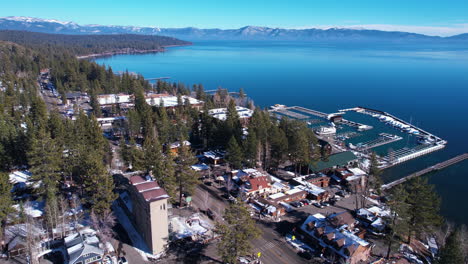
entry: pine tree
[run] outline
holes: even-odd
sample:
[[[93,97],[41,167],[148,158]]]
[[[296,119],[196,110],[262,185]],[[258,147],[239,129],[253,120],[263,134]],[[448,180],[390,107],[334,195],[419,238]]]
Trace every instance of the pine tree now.
[[[29,164],[32,175],[31,180],[36,182],[40,182],[39,192],[44,195],[48,192],[57,192],[58,188],[58,182],[61,176],[60,172],[62,167],[62,153],[55,140],[51,139],[49,134],[44,129],[40,129],[38,136],[32,143],[32,149],[29,153]]]
[[[184,192],[192,193],[195,187],[199,183],[197,174],[191,167],[197,161],[190,149],[190,147],[183,144],[183,140],[181,140],[181,145],[178,154],[176,158],[175,181],[177,185],[177,190],[179,194],[179,205],[182,206],[182,196]]]
[[[439,255],[439,259],[436,263],[443,264],[462,264],[466,263],[464,260],[464,255],[463,251],[461,247],[461,242],[459,234],[459,230],[455,229],[457,230],[452,231],[445,241],[445,245],[442,248]]]
[[[176,167],[174,159],[176,159],[170,151],[168,154],[163,157],[163,164],[162,162],[163,167],[162,174],[160,175],[155,175],[156,178],[158,182],[167,192],[172,198],[176,197],[176,190],[177,188],[175,174]]]
[[[250,240],[254,239],[260,235],[260,231],[256,226],[254,221],[251,217],[249,211],[243,203],[239,202],[240,203],[232,203],[225,211],[223,216],[224,220],[224,223],[218,222],[216,224],[215,232],[221,236],[221,238],[218,244],[218,253],[221,257],[224,263],[237,263],[240,256],[249,254],[252,247],[250,243]]]
[[[388,245],[387,250],[386,258],[389,259],[392,250],[392,246],[398,242],[397,236],[406,233],[408,226],[408,214],[409,206],[406,202],[408,197],[408,193],[402,185],[398,185],[393,189],[391,194],[392,200],[388,202],[391,212],[391,216],[387,217],[386,222],[388,223],[389,231],[385,236],[385,239]]]
[[[162,148],[156,136],[148,135],[144,142],[143,147],[144,157],[143,155],[144,163],[144,167],[147,173],[152,172],[156,179],[163,177],[164,172],[164,168],[163,163],[164,161],[162,153]]]
[[[97,152],[90,152],[86,157],[82,165],[85,169],[84,180],[83,179],[85,197],[84,198],[85,203],[97,214],[101,215],[110,209],[111,203],[118,197],[113,191],[114,186],[112,178],[105,169],[102,156]]]
[[[235,169],[239,169],[242,167],[243,155],[242,150],[234,136],[232,136],[229,141],[227,146],[226,153],[226,160],[229,164],[231,168]]]
[[[0,222],[2,226],[3,226],[7,219],[8,214],[12,212],[13,212],[12,204],[13,204],[11,193],[10,191],[12,187],[9,181],[9,177],[7,173],[0,172]],[[0,232],[0,240],[2,240],[4,232]]]
[[[233,136],[239,141],[242,139],[242,127],[239,118],[239,114],[238,114],[234,100],[230,100],[227,109],[226,119],[225,123],[226,127],[226,136],[230,137]]]
[[[372,152],[370,159],[369,176],[369,181],[372,188],[380,192],[380,188],[382,184],[382,181],[381,176],[382,172],[380,168],[379,169],[379,164],[376,153]]]
[[[256,167],[257,160],[258,144],[257,136],[256,135],[255,130],[249,128],[249,132],[245,141],[244,142],[244,150],[246,162],[247,162],[249,167]]]
[[[433,227],[438,226],[442,223],[442,218],[439,214],[440,203],[440,199],[435,191],[433,186],[428,184],[427,178],[417,177],[410,180],[405,187],[408,194],[407,200],[408,208],[408,243],[410,243],[413,235],[421,234],[426,231],[430,231]]]

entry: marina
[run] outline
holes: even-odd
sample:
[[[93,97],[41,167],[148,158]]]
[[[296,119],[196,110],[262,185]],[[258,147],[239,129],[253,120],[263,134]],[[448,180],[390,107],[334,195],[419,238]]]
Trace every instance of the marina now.
[[[269,111],[272,115],[283,116],[307,122],[310,128],[313,129],[319,138],[326,141],[333,145],[335,153],[346,150],[352,151],[361,157],[368,158],[371,151],[377,152],[380,165],[381,168],[388,168],[401,163],[444,148],[447,142],[444,140],[416,126],[386,112],[363,107],[358,107],[339,110],[337,113],[327,113],[298,106],[287,106],[278,104],[271,107]],[[349,113],[351,118],[356,120],[344,119],[342,116]],[[348,112],[354,112],[365,116],[360,117]],[[328,122],[328,125],[322,124],[318,125],[316,124]]]

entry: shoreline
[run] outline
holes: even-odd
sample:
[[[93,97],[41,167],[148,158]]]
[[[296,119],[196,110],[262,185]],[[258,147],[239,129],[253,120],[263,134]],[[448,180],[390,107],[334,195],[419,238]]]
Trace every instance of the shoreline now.
[[[165,52],[166,48],[177,47],[189,46],[194,45],[191,43],[189,44],[170,45],[162,46],[163,47],[157,49],[143,50],[128,48],[115,51],[103,52],[101,53],[91,54],[76,56],[77,59],[86,59],[104,57],[108,57],[117,55],[132,54],[139,54],[154,53]]]

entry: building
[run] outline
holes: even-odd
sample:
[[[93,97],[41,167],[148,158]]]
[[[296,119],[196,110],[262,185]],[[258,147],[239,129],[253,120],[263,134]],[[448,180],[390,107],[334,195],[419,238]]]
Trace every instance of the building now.
[[[182,143],[179,141],[177,141],[172,143],[164,145],[164,147],[165,151],[169,151],[174,155],[178,155],[179,150],[183,143],[183,147],[184,146],[190,147],[191,145],[192,144],[188,141],[183,141]]]
[[[244,186],[245,186],[245,190],[248,196],[258,195],[262,195],[268,193],[270,193],[271,189],[271,185],[270,180],[268,176],[259,176],[257,177],[253,177],[249,178]]]
[[[321,214],[309,215],[300,228],[300,232],[305,235],[305,241],[312,244],[316,247],[321,249],[322,253],[327,257],[333,257],[341,259],[346,263],[353,264],[362,263],[366,263],[371,253],[372,245],[355,234],[353,229],[347,224],[354,224],[355,222],[354,218],[347,212],[343,212],[326,217]]]
[[[96,235],[92,233],[86,232],[79,232],[66,237],[65,237],[64,241],[67,253],[67,258],[65,263],[74,264],[85,264],[101,263],[105,252],[99,247],[100,242]]]
[[[98,95],[97,98],[98,101],[101,106],[111,105],[116,104],[128,104],[133,103],[133,95],[132,95],[121,93],[117,94],[108,94]]]
[[[358,158],[353,152],[349,151],[344,151],[346,152],[342,152],[329,156],[327,160],[321,160],[316,163],[317,164],[310,164],[309,166],[311,170],[317,172],[324,171],[340,167],[342,167],[350,165],[353,163],[358,161]]]
[[[253,114],[253,110],[244,107],[236,106],[236,109],[239,116],[239,119],[245,124],[244,122],[246,122],[251,118]],[[217,109],[212,109],[208,111],[208,114],[213,117],[220,120],[225,121],[227,117],[227,108],[215,108]]]
[[[170,95],[165,93],[161,94],[155,93],[148,93],[145,95],[145,99],[148,104],[152,106],[158,106],[162,105],[167,108],[175,108],[173,107],[179,106],[179,100],[177,96]],[[192,97],[186,96],[185,95],[180,97],[182,104],[186,104],[188,102],[191,106],[192,107],[198,110],[200,110],[203,106],[204,102],[196,99]]]
[[[307,191],[298,188],[294,188],[290,190],[283,193],[278,193],[270,195],[268,198],[275,203],[279,204],[281,202],[289,203],[290,202],[301,200],[306,198],[308,194]]]
[[[321,187],[328,187],[329,185],[330,179],[331,178],[326,175],[322,173],[318,173],[316,174],[312,174],[304,176],[300,176],[295,178],[293,178],[293,181],[299,184],[303,184],[306,182],[307,182],[316,186]]]
[[[65,101],[64,103],[65,105],[80,104],[83,102],[89,102],[90,99],[87,93],[77,92],[69,92],[65,94],[66,103]]]
[[[168,207],[167,203],[169,196],[166,191],[157,184],[157,182],[153,181],[149,175],[144,177],[138,175],[130,178],[131,185],[128,190],[128,194],[124,193],[120,196],[121,200],[125,206],[122,206],[133,223],[135,227],[147,244],[152,254],[158,254],[162,252],[166,246],[169,234],[168,227]]]
[[[224,161],[225,151],[208,151],[203,153],[201,158],[203,162],[204,162],[215,165],[222,164]]]

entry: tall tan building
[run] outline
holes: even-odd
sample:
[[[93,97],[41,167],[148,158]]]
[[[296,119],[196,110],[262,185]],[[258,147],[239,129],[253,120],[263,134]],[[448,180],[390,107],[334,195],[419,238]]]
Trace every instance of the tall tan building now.
[[[157,254],[162,252],[168,240],[168,210],[167,203],[169,196],[166,191],[148,176],[147,177],[137,176],[133,176],[130,178],[131,186],[128,191],[131,202],[125,202],[125,203],[135,227],[147,244],[152,254]],[[125,197],[121,198],[125,201]]]

